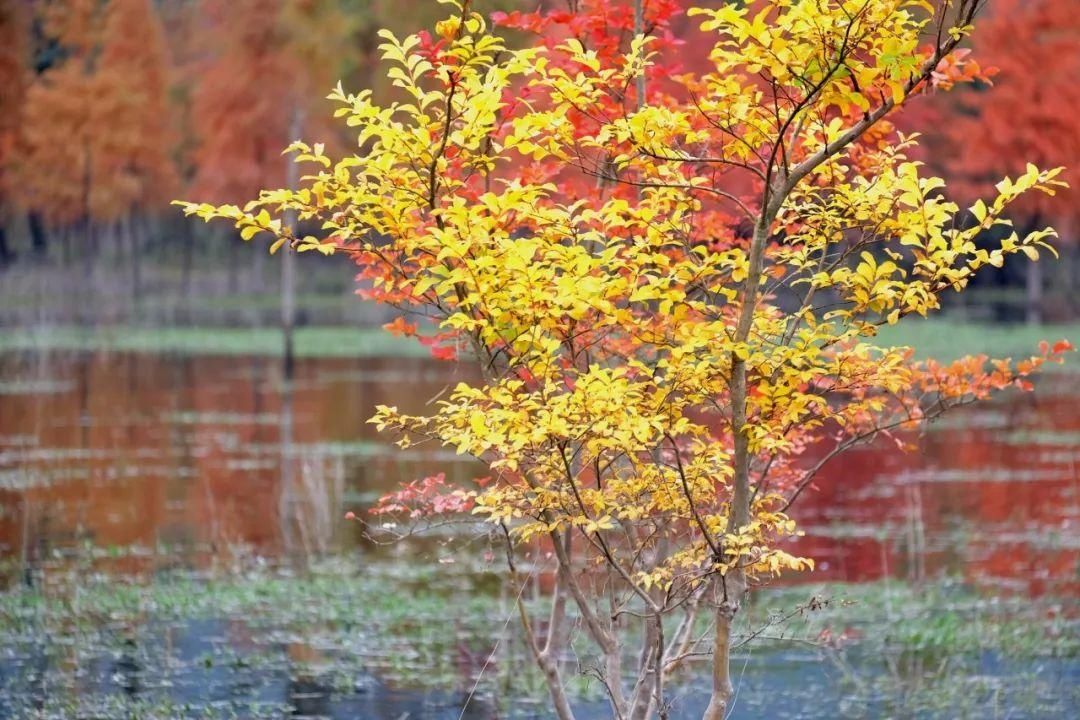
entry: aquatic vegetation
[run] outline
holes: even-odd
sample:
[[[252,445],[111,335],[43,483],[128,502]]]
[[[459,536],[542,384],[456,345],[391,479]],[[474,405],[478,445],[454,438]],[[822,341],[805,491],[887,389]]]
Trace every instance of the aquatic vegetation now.
[[[358,702],[402,702],[425,710],[419,717],[455,717],[473,690],[477,717],[543,717],[543,687],[523,647],[506,626],[515,609],[483,564],[438,566],[430,560],[392,566],[352,555],[313,564],[309,573],[254,566],[237,575],[216,577],[184,572],[164,574],[149,583],[73,573],[45,588],[17,588],[0,595],[0,642],[8,651],[0,666],[0,712],[16,718],[88,716],[107,718],[281,718],[299,703],[321,703],[319,712],[335,718],[354,718]],[[842,717],[865,717],[890,707],[923,717],[975,717],[996,702],[1010,708],[1010,717],[1035,717],[1078,700],[1074,682],[1080,674],[1080,636],[1076,618],[1054,599],[988,598],[959,583],[943,580],[919,587],[897,582],[800,585],[775,589],[750,606],[736,644],[737,659],[752,651],[756,659],[743,676],[735,716],[761,711],[772,717],[795,717],[801,691],[779,703],[776,690],[792,672],[819,674],[818,701]],[[570,685],[584,717],[606,718],[606,710],[584,654]],[[689,689],[674,707],[673,718],[684,718],[707,694],[700,667],[687,674]],[[540,584],[529,590],[530,603],[542,601]],[[758,645],[752,650],[741,644],[752,632]],[[949,715],[961,699],[970,712]]]

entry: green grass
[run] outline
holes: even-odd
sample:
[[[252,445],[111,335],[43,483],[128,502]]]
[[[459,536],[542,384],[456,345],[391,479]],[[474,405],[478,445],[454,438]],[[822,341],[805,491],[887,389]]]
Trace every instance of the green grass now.
[[[196,297],[178,299],[172,296],[154,297],[147,297],[140,300],[140,309],[153,309],[163,307],[172,307],[182,304],[192,309],[242,310],[275,310],[281,307],[282,300],[280,293],[248,293],[244,294]],[[357,297],[339,292],[334,294],[304,293],[297,295],[295,299],[295,307],[302,309],[335,308],[357,303]]]
[[[32,329],[0,329],[0,352],[22,350],[74,350],[153,352],[189,354],[248,355],[281,355],[283,343],[281,330],[274,328],[147,328],[119,326],[101,328],[51,327]],[[296,354],[303,357],[427,356],[427,350],[414,341],[392,336],[380,328],[318,327],[297,328],[294,338]]]
[[[1080,322],[1034,326],[1022,324],[987,324],[940,318],[927,319],[909,318],[894,325],[882,328],[875,342],[882,346],[912,346],[920,358],[932,357],[943,360],[951,360],[965,355],[985,353],[995,357],[1009,357],[1018,358],[1038,354],[1038,343],[1043,340],[1055,342],[1064,338],[1080,346]],[[1078,362],[1071,356],[1066,362],[1068,366],[1076,368]]]
[[[178,353],[185,354],[280,355],[282,345],[281,332],[275,328],[147,328],[131,326],[92,328],[60,326],[32,329],[0,328],[0,352],[16,350],[96,350]],[[904,345],[914,347],[917,356],[951,360],[964,355],[984,353],[997,357],[1025,357],[1037,353],[1039,341],[1067,339],[1080,346],[1080,322],[1039,326],[973,323],[946,318],[923,319],[909,318],[895,325],[882,328],[875,342],[882,345]],[[298,356],[316,357],[427,356],[427,350],[412,340],[394,337],[379,328],[363,328],[317,326],[299,328],[294,339]],[[1077,360],[1070,355],[1066,367],[1077,368]]]

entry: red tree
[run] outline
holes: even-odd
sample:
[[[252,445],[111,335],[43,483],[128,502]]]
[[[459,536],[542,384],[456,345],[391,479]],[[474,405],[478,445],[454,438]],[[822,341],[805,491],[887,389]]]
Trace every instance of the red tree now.
[[[45,38],[58,49],[54,59],[32,79],[19,113],[18,199],[25,208],[54,228],[80,225],[91,245],[86,251],[91,260],[97,247],[95,227],[132,219],[136,214],[159,211],[176,188],[167,97],[168,58],[161,24],[150,0],[114,0],[106,4],[90,0],[58,0],[39,5],[37,18]]]
[[[150,0],[113,0],[105,10],[100,52],[95,75],[96,93],[91,107],[92,145],[90,174],[94,179],[91,189],[91,210],[94,217],[106,220],[121,220],[141,210],[158,210],[168,201],[175,189],[176,175],[171,156],[174,140],[169,124],[168,91],[168,60],[163,29]]]
[[[977,25],[971,41],[982,65],[997,68],[992,93],[979,86],[944,95],[925,108],[919,126],[939,128],[928,138],[929,160],[949,180],[951,189],[965,202],[987,193],[1001,176],[1022,173],[1027,163],[1065,165],[1064,179],[1071,185],[1054,196],[1030,194],[1017,203],[1012,215],[1020,224],[1048,222],[1057,227],[1065,243],[1075,243],[1080,207],[1080,89],[1080,16],[1075,3],[1065,0],[999,0],[991,5],[987,16]],[[1028,263],[1028,320],[1039,320],[1042,283],[1040,263]]]
[[[348,62],[351,25],[335,0],[203,0],[197,11],[202,25],[196,29],[202,53],[193,66],[192,131],[195,136],[193,196],[221,202],[243,202],[267,184],[282,184],[286,166],[279,150],[289,142],[295,112],[319,120],[326,115],[324,101],[315,101],[340,79],[343,65]]]
[[[18,114],[24,95],[27,69],[25,65],[25,20],[19,4],[6,3],[0,7],[0,267],[10,261],[13,256],[8,244],[5,229],[12,191],[11,164],[19,132]]]
[[[90,146],[91,138],[90,107],[94,93],[93,56],[99,34],[100,19],[96,2],[92,0],[59,0],[45,4],[38,18],[44,35],[60,49],[59,59],[37,74],[27,89],[20,116],[20,140],[17,163],[17,198],[22,205],[54,227],[90,221]]]

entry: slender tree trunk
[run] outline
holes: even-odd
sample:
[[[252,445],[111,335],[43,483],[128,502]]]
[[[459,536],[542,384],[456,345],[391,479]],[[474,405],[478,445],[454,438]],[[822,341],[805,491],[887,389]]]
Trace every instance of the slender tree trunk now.
[[[106,306],[110,302],[102,296],[98,294],[99,300],[96,307],[91,307],[81,299],[89,294],[97,295],[94,291],[94,278],[95,262],[99,240],[99,230],[89,218],[84,217],[81,221],[83,277],[74,289],[74,296],[76,303],[75,314],[79,325],[90,325],[96,317],[100,318],[107,314]]]
[[[1042,320],[1043,276],[1042,263],[1028,260],[1025,269],[1025,314],[1026,322],[1030,325],[1040,325]],[[1042,219],[1037,214],[1031,220],[1027,228],[1029,232],[1037,230]]]
[[[566,619],[566,607],[567,593],[571,580],[563,571],[562,558],[569,556],[572,530],[567,529],[561,539],[556,533],[552,537],[560,562],[556,578],[556,583],[551,599],[552,604],[549,616],[546,640],[541,648],[524,599],[525,581],[517,570],[513,546],[507,533],[506,556],[518,613],[524,639],[536,665],[544,675],[545,684],[550,696],[555,717],[559,720],[575,720],[559,667],[559,657],[568,636],[563,627]]]
[[[6,229],[1,223],[0,226],[0,267],[4,266],[11,262],[15,256],[11,250],[8,241]]]
[[[108,260],[107,264],[110,269],[115,268],[118,274],[128,273],[129,269],[129,262],[127,257],[129,250],[126,234],[127,230],[125,220],[121,219],[103,225],[102,234],[104,239],[103,244],[103,252]]]
[[[1069,236],[1068,243],[1061,250],[1064,261],[1058,264],[1061,270],[1060,286],[1066,290],[1066,295],[1070,300],[1067,308],[1070,318],[1080,311],[1080,293],[1078,293],[1078,265],[1080,265],[1080,252],[1075,245],[1076,239]]]
[[[227,243],[227,292],[231,295],[236,295],[239,289],[238,272],[238,253],[239,245],[243,242],[238,233],[233,231]]]
[[[554,638],[550,633],[554,630],[549,627],[549,638],[543,649],[539,647],[525,604],[520,592],[523,588],[518,587],[519,592],[516,603],[526,642],[536,664],[544,675],[545,683],[548,690],[555,716],[559,720],[576,720],[572,709],[559,668],[557,654],[560,645],[559,638]],[[557,605],[562,602],[558,587],[553,602]],[[512,574],[517,577],[516,570],[512,570]],[[559,632],[557,626],[554,631]]]
[[[575,717],[570,704],[556,659],[548,656],[541,656],[536,659],[544,675],[552,702],[552,706],[558,720],[574,720]]]
[[[1043,278],[1042,263],[1028,261],[1026,265],[1026,320],[1029,325],[1039,325],[1042,321]]]
[[[629,720],[647,720],[659,711],[661,720],[667,719],[667,709],[663,700],[663,674],[662,669],[665,645],[662,618],[659,614],[654,614],[645,620],[645,630],[637,680],[633,695],[633,703],[628,716]]]
[[[47,235],[42,217],[39,213],[32,211],[27,216],[32,248],[35,255],[40,258],[45,258],[47,255]]]
[[[644,31],[644,0],[635,0],[634,5],[634,31],[635,35],[641,35]],[[641,73],[636,79],[637,107],[640,111],[647,99],[646,77],[643,69]]]
[[[639,662],[639,675],[634,692],[633,705],[630,711],[630,720],[646,720],[658,709],[662,720],[667,719],[667,709],[664,705],[663,695],[665,646],[662,616],[654,615],[645,621],[646,625],[641,658]],[[636,106],[639,111],[644,107],[647,101],[647,80],[643,68],[636,80]],[[634,36],[644,34],[644,0],[634,0]],[[617,676],[609,678],[610,683],[620,683],[620,678]],[[639,202],[642,196],[642,188],[638,187],[637,194]]]
[[[71,264],[73,260],[73,246],[72,235],[73,231],[72,227],[68,226],[61,231],[62,235],[62,257],[61,261],[64,268],[68,268]]]
[[[141,226],[133,216],[128,221],[128,235],[130,258],[132,274],[132,296],[135,306],[139,304],[142,292],[141,254],[142,256]]]
[[[1055,308],[1067,318],[1073,318],[1079,308],[1080,295],[1077,291],[1077,261],[1079,256],[1077,243],[1079,239],[1076,234],[1076,222],[1070,218],[1055,220],[1055,226],[1058,232],[1060,241],[1056,244],[1060,257],[1052,266],[1048,280],[1048,284],[1056,296],[1063,295],[1060,308]],[[1061,319],[1052,316],[1051,321]],[[1055,307],[1059,304],[1055,296]]]
[[[733,695],[733,686],[730,673],[731,660],[730,656],[734,613],[732,606],[724,600],[722,591],[718,591],[714,641],[714,653],[712,669],[712,693],[709,704],[702,720],[724,720],[727,716],[729,703]]]
[[[266,283],[266,274],[265,270],[266,260],[266,253],[262,251],[254,252],[254,256],[251,268],[251,286],[254,293],[259,294],[264,290]]]
[[[283,253],[281,271],[281,324],[283,339],[283,354],[287,375],[291,378],[294,359],[295,291],[295,253],[287,242],[282,247]],[[290,124],[290,136],[297,139],[301,134],[304,120],[303,113],[299,108],[294,108]],[[287,158],[286,181],[289,188],[295,189],[299,181],[298,166],[291,157]],[[289,233],[295,236],[297,227],[297,218],[295,212],[290,211],[285,218],[285,225]]]
[[[190,309],[193,258],[195,237],[190,218],[185,218],[181,227],[182,256],[181,265],[181,306],[183,310],[183,322],[191,323],[191,307]]]
[[[293,448],[293,393],[294,359],[293,329],[295,312],[293,292],[294,284],[294,253],[288,242],[282,246],[282,271],[281,324],[283,342],[282,351],[282,414],[280,444],[281,448],[281,479],[280,512],[286,550],[296,565],[303,560],[298,555],[299,547],[290,547],[296,544],[291,530],[297,511],[296,505]],[[298,181],[297,164],[287,157],[286,175],[287,187],[294,188]],[[295,235],[297,220],[295,211],[288,211],[285,216],[284,231]],[[299,110],[294,110],[290,128],[292,137],[297,137],[302,119]],[[232,245],[236,245],[235,238]]]
[[[99,239],[97,229],[92,221],[88,218],[84,218],[82,222],[83,224],[83,255],[85,281],[89,282],[92,279],[95,261],[98,249]]]
[[[703,720],[723,720],[729,712],[733,689],[730,671],[730,656],[733,625],[747,588],[745,574],[741,567],[735,567],[720,579],[716,616],[716,633],[714,638],[713,683],[712,693]],[[750,467],[749,434],[747,430],[747,369],[745,361],[734,352],[731,357],[731,421],[734,447],[732,500],[727,532],[734,533],[750,522]],[[769,229],[780,203],[775,199],[770,199],[756,223],[749,251],[749,263],[734,340],[738,343],[747,343],[753,322]]]

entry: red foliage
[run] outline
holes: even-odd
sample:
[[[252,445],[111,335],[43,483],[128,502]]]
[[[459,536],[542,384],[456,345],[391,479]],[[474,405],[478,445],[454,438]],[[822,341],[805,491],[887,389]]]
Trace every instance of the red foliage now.
[[[1001,390],[1011,385],[1030,392],[1032,385],[1026,378],[1048,362],[1063,363],[1065,353],[1075,350],[1073,344],[1067,340],[1061,340],[1051,345],[1046,340],[1039,344],[1040,355],[1013,363],[1008,360],[989,361],[986,355],[969,356],[950,363],[940,363],[930,359],[921,364],[924,392],[938,393],[945,399],[965,397],[976,399],[986,399],[995,391]]]
[[[375,515],[396,515],[403,514],[413,519],[430,516],[469,512],[474,504],[471,494],[455,488],[446,483],[445,473],[440,473],[404,484],[399,490],[382,497],[376,505],[368,511]]]
[[[142,208],[165,207],[174,195],[177,178],[170,154],[176,140],[168,121],[171,115],[168,105],[168,63],[163,28],[151,0],[129,0],[109,3],[104,14],[100,56],[98,56],[90,121],[93,129],[89,173],[95,180],[90,189],[90,208],[92,217],[104,220],[120,219]]]
[[[1065,242],[1076,240],[1067,230],[1080,216],[1080,86],[1080,14],[1071,0],[1001,0],[989,5],[972,38],[974,53],[984,66],[994,66],[993,92],[985,92],[978,85],[938,96],[928,107],[917,109],[912,125],[937,129],[929,134],[927,158],[965,201],[984,193],[1004,175],[1018,175],[1029,162],[1043,167],[1064,166],[1069,188],[1052,197],[1039,193],[1025,195],[1017,206],[1021,216],[1039,215],[1042,222],[1057,225]],[[958,55],[946,65],[942,85],[973,72],[966,55]]]
[[[279,1],[261,2],[257,0],[203,0],[199,8],[205,15],[204,25],[199,32],[207,51],[206,59],[193,69],[196,74],[192,103],[192,123],[197,145],[194,155],[195,173],[192,189],[194,196],[224,202],[241,202],[255,195],[262,186],[283,184],[285,166],[278,149],[288,144],[288,133],[292,104],[282,97],[292,79],[279,51],[284,42],[278,23]]]
[[[201,0],[197,14],[200,23],[194,30],[203,54],[190,69],[193,88],[191,118],[196,147],[192,158],[195,170],[191,194],[210,201],[241,203],[257,195],[260,188],[284,185],[286,161],[279,152],[299,135],[318,138],[332,148],[338,136],[322,97],[341,78],[341,68],[352,55],[349,45],[351,27],[334,0]]]
[[[19,118],[18,197],[24,206],[37,211],[54,224],[86,220],[114,221],[128,216],[140,208],[163,208],[174,193],[176,175],[171,156],[173,145],[167,104],[168,64],[163,28],[151,0],[133,0],[103,5],[92,0],[70,0],[48,5],[41,19],[44,34],[64,49],[64,58],[35,77],[27,90]]]
[[[26,19],[19,4],[4,3],[0,8],[0,91],[0,208],[5,204],[12,190],[9,170],[19,133],[19,109],[23,100],[28,70],[25,65],[25,51]]]

